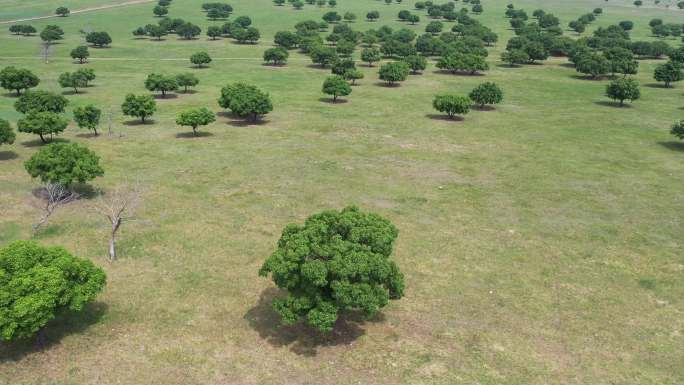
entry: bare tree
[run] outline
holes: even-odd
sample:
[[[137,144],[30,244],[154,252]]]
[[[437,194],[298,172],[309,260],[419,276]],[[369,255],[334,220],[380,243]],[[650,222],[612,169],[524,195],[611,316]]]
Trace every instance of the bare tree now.
[[[117,259],[116,248],[116,236],[120,227],[125,220],[132,218],[134,212],[141,200],[142,192],[139,182],[133,183],[123,183],[106,193],[101,191],[96,200],[91,206],[91,210],[105,217],[111,226],[109,244],[109,253],[110,261],[114,261]]]
[[[40,227],[45,224],[58,208],[71,202],[79,198],[79,194],[76,193],[61,185],[56,183],[45,183],[40,191],[43,195],[44,201],[41,207],[42,214],[39,221],[33,225],[33,231],[37,232]]]

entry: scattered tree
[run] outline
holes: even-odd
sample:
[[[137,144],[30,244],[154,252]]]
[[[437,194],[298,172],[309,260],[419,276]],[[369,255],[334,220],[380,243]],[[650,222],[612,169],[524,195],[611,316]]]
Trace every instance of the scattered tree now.
[[[90,105],[80,106],[74,109],[73,112],[74,119],[77,124],[80,128],[84,128],[93,131],[95,135],[99,135],[97,131],[97,128],[99,124],[102,111],[93,105],[89,104]]]
[[[110,36],[107,32],[92,32],[87,34],[85,40],[94,46],[99,48],[107,46],[111,44],[112,40]]]
[[[74,93],[78,93],[78,89],[81,88],[86,87],[86,79],[80,73],[76,72],[73,73],[68,72],[60,74],[58,79],[58,83],[59,83],[61,87],[68,88],[73,88]]]
[[[161,17],[167,15],[168,13],[168,8],[163,6],[155,6],[153,10],[153,14],[157,17]]]
[[[48,25],[40,32],[40,37],[45,44],[48,45],[52,44],[55,41],[63,39],[64,31],[58,26],[52,25]]]
[[[25,162],[25,167],[30,176],[38,178],[44,183],[55,183],[68,188],[73,182],[84,183],[104,174],[104,171],[99,163],[100,157],[86,147],[76,143],[52,143],[42,148],[32,156],[29,160]]]
[[[218,102],[221,107],[229,109],[236,115],[242,117],[250,117],[254,122],[262,115],[266,114],[273,110],[273,106],[269,95],[263,92],[254,86],[238,82],[226,86],[222,88],[220,97]]]
[[[365,62],[367,62],[369,67],[372,67],[374,62],[379,62],[381,59],[381,55],[380,51],[376,48],[366,48],[362,50],[361,55],[361,60]]]
[[[279,47],[270,48],[265,51],[263,55],[264,62],[272,62],[273,65],[279,65],[283,64],[287,61],[289,54],[287,50],[283,48]]]
[[[30,111],[26,116],[18,121],[17,126],[19,132],[29,133],[38,135],[43,143],[47,143],[49,141],[44,137],[47,135],[59,134],[65,130],[68,124],[68,120],[56,113],[47,111]]]
[[[409,55],[403,59],[409,66],[413,74],[417,74],[425,70],[427,66],[427,60],[425,57],[418,55]]]
[[[495,83],[491,82],[486,82],[479,85],[474,89],[470,92],[469,97],[471,100],[482,108],[486,105],[499,104],[503,99],[503,93],[501,89]]]
[[[87,46],[78,46],[71,51],[70,55],[73,59],[78,60],[80,64],[84,63],[90,55],[89,51]]]
[[[682,71],[682,67],[679,63],[672,61],[667,62],[669,63],[662,64],[657,66],[654,72],[654,76],[655,80],[660,81],[665,83],[665,87],[670,87],[672,83],[680,81],[684,78],[684,74]]]
[[[67,311],[82,311],[85,305],[93,301],[105,286],[106,276],[103,270],[95,266],[88,260],[76,257],[61,247],[43,247],[32,241],[15,241],[0,250],[0,297],[4,299],[0,304],[0,312],[3,316],[0,326],[0,339],[10,341],[31,337],[38,332],[38,343],[43,344],[42,329],[53,319]]]
[[[156,103],[153,97],[149,95],[141,95],[137,96],[133,94],[128,94],[125,99],[124,103],[122,105],[122,112],[128,116],[139,117],[144,125],[146,118],[153,115],[156,110]]]
[[[352,90],[348,82],[341,76],[337,75],[334,75],[329,77],[324,81],[322,89],[323,93],[333,96],[333,102],[336,102],[338,96],[346,96],[350,94]]]
[[[10,145],[14,143],[16,136],[12,129],[11,125],[10,125],[9,121],[0,118],[0,145],[6,144]]]
[[[198,52],[192,55],[191,55],[190,59],[191,63],[197,66],[197,68],[203,68],[205,64],[209,64],[212,60],[212,59],[207,52]]]
[[[382,65],[379,70],[379,78],[387,83],[392,86],[394,83],[404,81],[408,77],[409,71],[409,66],[406,62],[400,61],[392,62]]]
[[[37,90],[35,91],[28,91],[21,95],[15,103],[15,109],[19,112],[26,114],[30,112],[46,112],[63,113],[69,101],[63,96],[49,91]]]
[[[470,110],[470,106],[471,102],[469,98],[466,97],[448,94],[436,96],[433,102],[433,106],[437,111],[445,113],[452,119],[457,115],[462,115],[467,114]]]
[[[679,122],[675,122],[672,127],[670,133],[674,136],[681,140],[684,140],[684,120],[680,120]]]
[[[178,84],[175,77],[166,75],[158,74],[153,73],[148,76],[145,82],[145,87],[149,90],[155,92],[161,92],[162,98],[165,98],[167,92],[177,91],[178,87]]]
[[[183,73],[176,75],[176,80],[179,87],[183,87],[184,88],[183,92],[186,93],[188,92],[188,87],[192,87],[196,86],[199,82],[198,78],[193,74],[191,73]]]
[[[66,7],[61,6],[56,9],[55,14],[59,16],[64,17],[68,16],[70,14],[70,10]]]
[[[310,325],[322,331],[331,331],[340,313],[346,310],[361,310],[369,317],[373,316],[392,299],[401,299],[404,291],[404,278],[398,267],[390,258],[394,241],[398,234],[397,229],[387,220],[375,214],[365,213],[354,207],[348,207],[340,211],[326,211],[309,217],[303,226],[289,225],[284,229],[276,251],[267,259],[258,274],[266,277],[270,272],[276,285],[288,292],[287,297],[274,299],[273,306],[285,324],[293,324],[303,319]],[[359,266],[368,267],[362,270]]]
[[[640,98],[640,91],[638,82],[634,79],[630,78],[619,78],[612,81],[606,88],[606,95],[611,99],[619,101],[620,106],[624,106],[624,100],[628,100],[633,101]]]
[[[12,66],[4,67],[0,73],[0,86],[5,89],[16,91],[16,95],[20,95],[22,90],[27,90],[30,88],[36,87],[40,82],[39,78],[28,69],[16,68]]]
[[[221,36],[223,33],[222,29],[218,26],[209,26],[206,32],[207,36],[211,38],[211,40],[216,40],[216,38]]]
[[[79,194],[57,183],[48,182],[43,184],[42,190],[44,199],[40,208],[41,210],[41,216],[36,224],[31,225],[35,234],[40,228],[40,227],[47,223],[48,221],[57,210],[57,209],[74,201],[79,198]]]
[[[183,111],[177,116],[176,123],[181,126],[188,126],[192,127],[194,137],[197,136],[197,127],[207,125],[215,121],[214,113],[205,107],[200,107],[202,108],[197,108]]]
[[[349,69],[344,72],[343,76],[347,81],[351,81],[351,84],[354,85],[356,84],[356,80],[359,80],[364,78],[364,73],[356,69]]]

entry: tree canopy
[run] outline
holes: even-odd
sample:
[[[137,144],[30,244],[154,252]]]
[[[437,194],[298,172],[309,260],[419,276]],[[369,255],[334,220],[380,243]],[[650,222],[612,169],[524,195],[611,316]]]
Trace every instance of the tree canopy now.
[[[6,144],[10,145],[14,143],[16,136],[12,129],[12,128],[8,120],[0,119],[0,145]]]
[[[457,115],[462,115],[467,114],[470,110],[470,106],[471,102],[469,98],[461,96],[449,94],[442,95],[437,95],[433,102],[433,106],[437,111],[445,113],[452,119]]]
[[[43,147],[25,162],[25,168],[30,175],[35,178],[40,178],[42,182],[49,183],[55,183],[62,186],[69,187],[74,182],[84,183],[104,174],[104,171],[99,163],[100,157],[84,146],[76,143],[52,143]]]
[[[265,262],[258,273],[262,276],[270,275],[277,286],[287,291],[287,296],[273,300],[274,309],[281,315],[283,323],[292,324],[303,319],[310,325],[322,331],[331,331],[340,313],[346,310],[361,310],[369,317],[373,316],[391,300],[401,299],[404,291],[404,277],[395,262],[389,259],[399,230],[386,219],[376,214],[364,212],[354,207],[348,207],[340,211],[329,210],[310,216],[303,225],[290,224],[284,229],[276,250]]]
[[[49,91],[39,90],[35,90],[33,91],[27,91],[19,97],[15,103],[15,109],[19,112],[26,114],[32,111],[37,112],[44,112],[63,113],[69,101],[63,96]]]
[[[226,86],[222,88],[220,97],[218,102],[221,107],[229,109],[236,115],[242,117],[249,117],[255,121],[261,116],[273,111],[273,106],[269,95],[252,85],[238,82]]]
[[[139,117],[144,125],[146,118],[153,115],[156,110],[156,103],[154,99],[151,95],[141,95],[137,96],[133,94],[128,94],[125,98],[124,102],[122,105],[122,112],[128,116]]]
[[[339,96],[345,96],[350,95],[352,91],[351,87],[345,78],[339,75],[334,75],[327,78],[324,82],[322,88],[322,92],[333,97],[333,102],[335,102]]]
[[[16,91],[17,95],[20,95],[22,90],[27,90],[30,88],[36,87],[40,82],[39,78],[28,69],[18,68],[11,66],[3,68],[0,72],[0,86],[5,89],[12,91],[12,90]]]
[[[215,117],[214,113],[205,107],[191,109],[180,112],[176,119],[176,123],[181,126],[187,126],[192,127],[194,136],[198,135],[197,134],[197,127],[207,125],[215,121]]]
[[[0,250],[0,338],[5,341],[10,341],[30,337],[47,325],[47,323],[66,311],[80,311],[102,291],[106,283],[106,276],[103,270],[88,260],[76,257],[62,247],[44,247],[32,241],[15,241]]]

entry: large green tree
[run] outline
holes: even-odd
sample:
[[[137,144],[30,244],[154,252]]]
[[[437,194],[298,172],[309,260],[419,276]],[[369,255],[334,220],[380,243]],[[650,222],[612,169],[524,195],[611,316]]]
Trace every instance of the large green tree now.
[[[273,110],[273,106],[269,95],[252,85],[238,82],[226,86],[222,88],[220,97],[218,102],[221,107],[229,109],[236,115],[242,117],[248,117],[255,121],[261,116],[266,114]]]
[[[673,82],[681,81],[684,77],[684,72],[682,72],[682,65],[677,62],[671,61],[667,63],[659,65],[655,68],[654,75],[655,80],[663,82],[665,85],[665,87],[670,87]]]
[[[287,291],[287,297],[274,299],[273,307],[281,316],[284,323],[293,324],[301,319],[322,331],[331,331],[340,313],[349,310],[361,310],[369,317],[373,316],[391,300],[401,299],[404,291],[404,278],[395,262],[390,259],[394,242],[399,232],[392,223],[376,214],[363,212],[356,207],[348,207],[340,211],[325,211],[308,218],[303,226],[291,224],[284,229],[276,250],[265,262],[259,272],[263,276],[270,274],[276,285]]]
[[[88,260],[76,257],[62,247],[44,247],[32,241],[15,241],[0,250],[0,339],[10,341],[29,337],[40,331],[53,319],[67,311],[80,311],[102,291],[106,283],[106,276],[103,270]]]
[[[27,90],[30,88],[36,87],[40,81],[38,77],[29,70],[27,69],[16,68],[12,66],[4,67],[0,72],[0,86],[5,89],[16,91],[17,95],[20,95],[22,90]]]
[[[409,71],[409,66],[406,62],[400,61],[392,62],[382,65],[379,70],[379,78],[384,81],[391,85],[403,81],[408,77]]]
[[[145,82],[145,87],[149,90],[155,92],[160,92],[163,98],[165,97],[167,92],[177,91],[178,85],[177,81],[175,77],[166,75],[153,73],[148,76]]]
[[[15,103],[15,109],[19,112],[26,114],[32,111],[41,112],[46,112],[63,113],[69,101],[63,96],[49,91],[36,90],[34,91],[28,91],[21,95]]]
[[[53,143],[43,147],[25,162],[25,168],[30,175],[35,178],[40,178],[43,183],[55,183],[65,187],[69,187],[74,182],[84,183],[104,174],[104,171],[99,163],[100,157],[84,146],[76,143]]]

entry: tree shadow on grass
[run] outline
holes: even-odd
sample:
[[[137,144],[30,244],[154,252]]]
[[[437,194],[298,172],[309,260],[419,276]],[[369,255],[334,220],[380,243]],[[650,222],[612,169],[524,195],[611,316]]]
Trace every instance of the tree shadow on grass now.
[[[70,142],[66,139],[60,138],[53,138],[52,140],[48,140],[46,144],[39,138],[37,138],[32,140],[22,142],[22,145],[26,147],[38,147],[53,143],[66,143]]]
[[[490,105],[486,105],[482,106],[478,105],[473,105],[472,107],[471,105],[471,110],[484,112],[491,111],[495,111],[496,109],[494,106]]]
[[[658,144],[673,151],[684,152],[684,142],[674,141],[669,141],[667,142],[658,142]]]
[[[135,120],[130,120],[123,122],[124,125],[129,126],[139,126],[150,125],[155,123],[155,121],[151,119],[148,119],[144,122],[143,122],[139,119],[133,119]]]
[[[448,115],[444,114],[426,114],[425,116],[430,119],[437,120],[439,120],[449,122],[461,122],[465,120],[465,118],[461,116],[455,115],[457,116],[449,117]]]
[[[7,343],[0,343],[0,363],[20,361],[25,357],[31,354],[47,350],[56,345],[66,336],[83,332],[91,326],[98,323],[103,317],[107,313],[108,305],[102,302],[93,302],[84,306],[83,310],[79,312],[71,311],[66,312],[49,322],[47,326],[42,330],[43,343],[39,345],[35,337]]]
[[[214,135],[213,133],[205,131],[199,131],[195,133],[194,134],[191,130],[190,132],[181,132],[176,134],[176,138],[183,139],[192,139],[196,138],[209,137]]]
[[[595,101],[594,104],[602,106],[617,108],[626,108],[624,109],[632,108],[632,105],[627,103],[620,105],[620,103],[615,101]]]
[[[387,82],[381,81],[373,83],[376,86],[386,88],[397,88],[401,87],[401,83],[399,82],[395,82],[391,84]]]
[[[275,347],[289,346],[293,353],[306,356],[316,356],[318,347],[331,347],[350,344],[365,334],[365,330],[361,328],[364,322],[383,322],[384,318],[381,313],[372,319],[366,320],[360,312],[346,312],[340,315],[332,332],[324,333],[303,323],[298,323],[291,326],[283,325],[279,315],[273,310],[272,301],[275,297],[285,294],[276,288],[271,287],[262,291],[258,303],[243,316],[251,328],[257,331],[262,339]]]
[[[239,119],[233,119],[228,122],[228,124],[234,127],[238,127],[259,126],[264,125],[269,123],[271,121],[260,118],[256,120],[250,119],[252,118],[246,119],[241,119],[237,118]]]
[[[76,137],[89,139],[92,138],[99,138],[97,137],[101,136],[91,132],[89,133],[82,133],[76,134]]]
[[[69,96],[87,94],[87,92],[83,89],[86,87],[79,89],[79,91],[77,92],[73,90],[67,90],[62,92],[62,95]]]
[[[644,87],[660,89],[670,89],[675,88],[671,86],[667,87],[664,83],[649,83],[643,85]]]
[[[332,99],[334,98],[326,97],[322,97],[318,99],[319,101],[330,104],[343,104],[348,103],[348,100],[339,98],[335,100]]]
[[[599,82],[603,80],[607,80],[610,79],[610,76],[603,76],[593,77],[590,75],[574,74],[570,76],[570,77],[577,80],[582,80],[586,81]]]
[[[178,95],[175,93],[168,93],[165,95],[159,94],[155,94],[154,97],[157,100],[169,100],[178,98]]]
[[[0,151],[0,161],[10,160],[18,158],[18,154],[12,151]]]
[[[568,68],[573,69],[575,68],[575,64],[574,64],[570,62],[566,63],[562,63],[558,64],[558,66]]]

